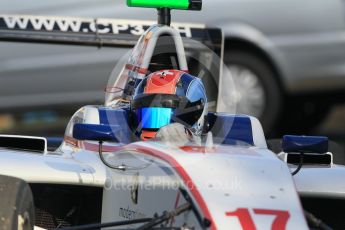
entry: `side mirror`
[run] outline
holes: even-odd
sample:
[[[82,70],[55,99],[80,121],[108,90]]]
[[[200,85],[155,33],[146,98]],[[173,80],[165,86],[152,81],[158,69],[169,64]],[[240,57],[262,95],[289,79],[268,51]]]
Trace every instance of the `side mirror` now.
[[[117,125],[109,125],[89,124],[78,123],[73,125],[73,138],[80,140],[84,140],[99,141],[99,155],[102,162],[108,167],[114,169],[123,171],[131,168],[125,165],[114,165],[111,160],[114,155],[113,153],[106,156],[103,155],[102,146],[103,146],[102,142],[107,141],[120,142],[117,136],[122,135],[122,130],[121,126]]]
[[[78,123],[74,125],[73,132],[73,138],[80,140],[102,141],[111,141],[116,142],[120,141],[116,138],[115,134],[120,131],[121,131],[121,127],[117,125],[106,125],[90,124],[86,124]]]
[[[282,141],[282,148],[284,152],[289,153],[294,152],[313,153],[317,153],[321,154],[329,152],[328,151],[328,138],[323,136],[304,136],[284,135]]]

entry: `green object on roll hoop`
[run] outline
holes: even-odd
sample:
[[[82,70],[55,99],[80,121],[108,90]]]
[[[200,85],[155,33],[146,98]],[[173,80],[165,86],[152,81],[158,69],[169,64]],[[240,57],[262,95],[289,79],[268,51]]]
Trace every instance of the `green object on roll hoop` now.
[[[190,10],[201,10],[202,4],[202,0],[127,0],[127,5],[133,7],[138,7],[159,8],[167,8],[171,9]]]

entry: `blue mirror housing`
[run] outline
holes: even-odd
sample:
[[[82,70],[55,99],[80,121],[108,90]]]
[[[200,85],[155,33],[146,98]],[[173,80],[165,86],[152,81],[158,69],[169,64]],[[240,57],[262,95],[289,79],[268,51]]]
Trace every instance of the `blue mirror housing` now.
[[[320,154],[329,152],[328,151],[328,138],[324,136],[304,136],[284,135],[282,141],[282,147],[283,151],[287,153],[292,152],[314,153],[318,153]]]
[[[108,125],[88,124],[84,124],[78,123],[74,125],[73,130],[73,138],[80,140],[102,141],[107,141],[118,142],[119,140],[117,139],[115,134],[121,130],[121,127],[117,125]]]

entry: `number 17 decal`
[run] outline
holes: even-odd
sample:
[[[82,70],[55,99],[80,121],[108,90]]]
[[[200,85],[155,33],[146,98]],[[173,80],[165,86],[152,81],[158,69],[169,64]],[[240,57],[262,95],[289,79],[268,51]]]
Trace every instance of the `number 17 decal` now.
[[[275,216],[275,218],[272,224],[271,229],[272,230],[282,230],[286,229],[286,225],[290,215],[288,211],[280,210],[258,209],[253,209],[253,212],[258,215],[271,215]],[[248,209],[246,208],[239,208],[232,212],[225,212],[226,216],[233,217],[237,217],[243,229],[244,230],[256,230],[256,227],[253,219]]]

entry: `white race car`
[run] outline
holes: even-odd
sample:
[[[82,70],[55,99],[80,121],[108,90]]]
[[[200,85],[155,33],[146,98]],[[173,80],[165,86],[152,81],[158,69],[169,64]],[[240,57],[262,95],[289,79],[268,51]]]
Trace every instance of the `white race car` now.
[[[201,7],[201,0],[173,0],[158,3],[154,1],[132,0],[128,4],[138,6],[148,6],[160,8],[160,23],[151,27],[140,39],[111,89],[120,89],[108,94],[105,105],[99,106],[86,106],[77,111],[68,124],[63,142],[57,150],[48,152],[46,138],[0,135],[0,178],[0,229],[57,229],[97,229],[110,227],[114,229],[265,229],[331,229],[326,223],[335,228],[345,227],[342,211],[335,207],[344,207],[345,189],[345,167],[333,164],[332,153],[328,152],[328,139],[324,137],[286,136],[282,140],[282,151],[277,154],[268,149],[261,125],[257,119],[249,116],[213,113],[207,115],[208,125],[204,137],[197,141],[184,135],[176,123],[162,128],[158,133],[159,138],[148,141],[134,141],[127,104],[133,92],[133,82],[145,78],[143,71],[148,68],[158,40],[162,37],[171,37],[177,56],[179,69],[188,71],[182,40],[178,32],[169,26],[170,18],[170,8],[184,9]]]

